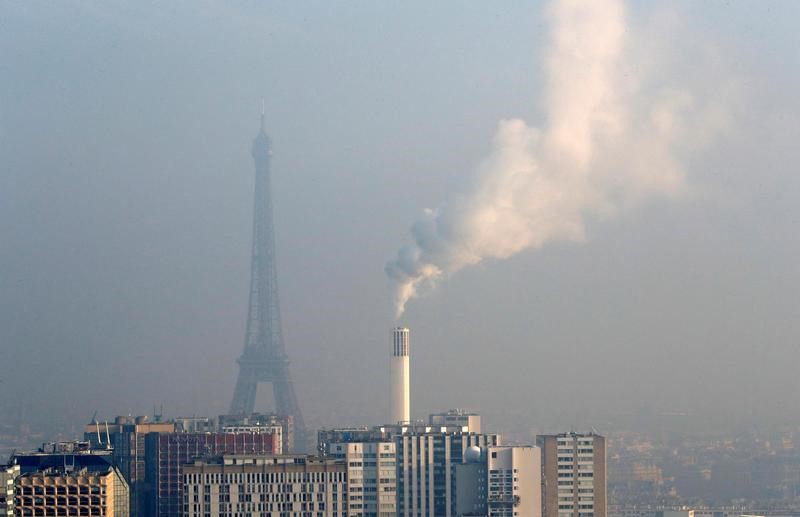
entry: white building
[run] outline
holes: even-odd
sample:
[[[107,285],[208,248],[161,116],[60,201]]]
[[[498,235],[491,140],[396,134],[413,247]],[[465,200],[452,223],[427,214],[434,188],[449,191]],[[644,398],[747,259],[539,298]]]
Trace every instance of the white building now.
[[[354,443],[335,443],[329,445],[329,457],[344,461],[347,465],[348,489],[348,516],[365,516],[394,517],[396,513],[396,448],[394,442],[356,442]]]
[[[519,517],[541,517],[541,459],[540,448],[533,446],[492,446],[482,449],[473,446],[465,452],[465,463],[456,466],[456,514],[460,516]]]
[[[426,517],[432,515],[444,517],[456,517],[455,476],[456,465],[463,463],[465,451],[474,445],[482,449],[489,446],[499,445],[500,437],[496,434],[479,434],[463,432],[461,427],[454,428],[410,426],[394,437],[397,448],[397,495],[398,517]]]
[[[214,517],[240,515],[279,515],[283,517],[304,517],[308,516],[343,517],[348,515],[347,502],[347,467],[343,461],[323,460],[303,455],[260,456],[246,455],[231,455],[197,461],[182,468],[183,484],[183,516],[188,517]]]
[[[468,432],[477,433],[481,433],[481,418],[479,414],[473,412],[469,412],[461,409],[451,409],[444,412],[431,414],[429,417],[429,424],[432,426],[453,426],[466,427]]]
[[[487,447],[487,516],[492,517],[511,517],[515,516],[536,517],[541,517],[541,457],[540,448],[533,446],[515,446],[511,447]]]

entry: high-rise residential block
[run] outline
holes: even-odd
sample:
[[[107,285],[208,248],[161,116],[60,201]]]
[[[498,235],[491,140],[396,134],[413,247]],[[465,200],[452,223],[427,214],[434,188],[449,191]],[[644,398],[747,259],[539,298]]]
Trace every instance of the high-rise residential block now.
[[[480,434],[463,432],[460,427],[452,429],[428,426],[410,426],[403,432],[394,436],[397,449],[397,492],[398,516],[407,517],[418,517],[432,515],[447,517],[456,517],[456,490],[455,467],[463,462],[465,451],[471,447],[476,446],[482,449],[486,447],[500,445],[500,437],[496,434]]]
[[[543,509],[544,517],[606,517],[607,506],[606,495],[606,447],[605,438],[594,433],[578,433],[570,432],[554,435],[542,435],[537,437],[537,445],[542,449],[543,467]]]
[[[348,481],[348,516],[363,517],[394,517],[397,511],[396,498],[396,447],[394,442],[345,442],[331,444],[329,448],[331,458],[342,461],[347,465]]]
[[[541,517],[541,459],[540,448],[533,446],[491,446],[486,448],[471,447],[465,452],[464,463],[456,465],[456,514],[462,516],[519,517]]]
[[[515,446],[511,447],[487,447],[487,516],[492,517],[509,517],[518,516],[541,517],[542,506],[541,491],[541,459],[540,448],[533,446]]]
[[[374,427],[360,427],[323,430],[318,433],[318,449],[322,455],[330,457],[340,446],[339,455],[344,449],[344,444],[358,444],[364,447],[368,442],[371,447],[381,448],[388,444],[394,444],[396,468],[396,515],[403,517],[419,517],[433,515],[448,517],[456,517],[455,506],[456,481],[455,468],[464,461],[464,451],[473,446],[483,447],[500,445],[500,436],[496,434],[482,434],[470,432],[468,425],[434,426],[420,423],[416,424],[396,424]],[[366,484],[363,492],[371,496],[371,485],[368,492]],[[388,448],[383,461],[390,461]],[[379,464],[378,476],[382,477]],[[358,460],[347,462],[358,464]],[[388,498],[383,502],[388,505]]]

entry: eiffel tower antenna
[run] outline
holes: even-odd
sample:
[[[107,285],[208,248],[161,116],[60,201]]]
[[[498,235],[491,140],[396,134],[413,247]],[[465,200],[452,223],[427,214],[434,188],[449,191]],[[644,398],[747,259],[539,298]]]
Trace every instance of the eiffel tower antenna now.
[[[276,412],[282,415],[289,415],[293,417],[296,448],[302,450],[305,445],[305,426],[298,404],[289,372],[289,362],[285,351],[282,333],[276,269],[270,165],[271,155],[271,143],[264,128],[265,108],[262,98],[261,128],[253,142],[252,153],[255,163],[255,186],[253,232],[251,263],[251,276],[244,351],[238,360],[239,372],[230,411],[233,415],[248,415],[254,412],[258,383],[268,383],[272,385]]]
[[[265,132],[265,100],[263,96],[261,99],[261,120],[260,118],[261,123],[260,130],[261,132]]]

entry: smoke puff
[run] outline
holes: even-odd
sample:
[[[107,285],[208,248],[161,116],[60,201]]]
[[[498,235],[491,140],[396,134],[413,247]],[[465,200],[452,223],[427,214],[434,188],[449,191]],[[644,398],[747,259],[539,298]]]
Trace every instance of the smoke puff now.
[[[646,64],[652,56],[641,55],[634,59],[634,51],[641,52],[641,46],[631,44],[622,1],[590,2],[567,0],[553,2],[547,10],[553,31],[544,62],[547,78],[545,95],[547,127],[541,131],[518,119],[500,120],[489,155],[480,165],[471,185],[434,210],[428,210],[411,226],[412,244],[400,248],[396,258],[386,265],[386,273],[396,284],[396,317],[401,316],[409,300],[434,287],[442,278],[487,259],[504,259],[527,249],[534,249],[552,241],[579,241],[584,239],[586,218],[605,219],[654,195],[676,196],[687,190],[683,159],[700,142],[707,143],[728,122],[722,89],[715,90],[712,100],[700,100],[698,94],[687,87],[660,84],[653,89]]]

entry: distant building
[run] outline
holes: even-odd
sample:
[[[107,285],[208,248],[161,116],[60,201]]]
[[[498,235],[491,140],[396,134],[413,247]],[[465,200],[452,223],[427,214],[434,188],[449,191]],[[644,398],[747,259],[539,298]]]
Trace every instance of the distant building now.
[[[283,517],[343,517],[349,515],[347,506],[348,484],[347,465],[342,461],[323,459],[302,455],[267,456],[255,455],[224,455],[220,457],[198,460],[183,467],[183,516],[188,517],[210,517],[256,515],[279,515]]]
[[[0,516],[5,517],[12,517],[14,514],[14,486],[15,480],[20,474],[20,468],[17,464],[0,467]]]
[[[181,467],[200,458],[228,454],[242,454],[261,455],[277,453],[277,442],[271,434],[264,433],[175,433],[151,433],[145,436],[146,466],[146,481],[155,488],[142,515],[165,517],[180,515],[183,508],[183,485],[181,471]]]
[[[124,432],[130,432],[136,430],[140,433],[153,432],[172,432],[175,428],[174,423],[168,422],[156,422],[150,421],[148,416],[116,416],[112,422],[94,422],[84,426],[84,440],[90,443],[92,448],[96,449],[109,448],[113,447],[113,435]]]
[[[365,517],[394,517],[397,512],[396,447],[394,442],[374,442],[336,443],[330,445],[330,457],[342,461],[347,465],[348,493],[348,516]]]
[[[25,452],[17,452],[12,455],[10,463],[18,465],[20,469],[20,474],[39,472],[52,468],[59,469],[69,468],[73,470],[86,468],[90,471],[99,471],[104,472],[110,467],[115,466],[111,450],[93,450],[88,442],[78,441],[72,442],[53,442],[43,444],[37,451]]]
[[[191,433],[216,432],[216,426],[213,418],[205,417],[180,417],[173,419],[175,428],[175,432]]]
[[[484,449],[472,446],[465,452],[464,463],[456,465],[456,515],[467,516],[511,517],[515,516],[540,517],[542,509],[541,502],[541,459],[540,448],[533,446],[491,446]]]
[[[607,508],[606,493],[606,447],[605,438],[593,433],[570,433],[552,435],[542,435],[537,437],[537,444],[542,450],[543,477],[542,484],[544,517],[606,517]]]
[[[764,517],[764,515],[756,515],[744,513],[742,508],[737,509],[730,507],[718,507],[688,508],[679,506],[675,507],[651,507],[639,507],[619,508],[609,509],[609,516],[614,517]]]
[[[129,517],[129,495],[128,486],[121,474],[116,468],[108,466],[103,470],[60,468],[51,467],[44,470],[22,474],[16,478],[14,487],[15,495],[14,500],[15,514],[19,516],[44,516],[48,515],[118,517]]]
[[[328,457],[330,454],[330,448],[331,444],[340,443],[357,443],[392,442],[392,437],[391,433],[380,427],[346,427],[330,429],[323,429],[318,431],[317,453],[322,457]]]
[[[295,450],[294,431],[294,418],[290,415],[284,415],[253,413],[245,416],[239,415],[220,415],[218,421],[217,431],[225,433],[238,432],[254,432],[252,433],[265,432],[272,433],[276,436],[280,436],[278,447],[279,453],[287,453]],[[280,427],[280,433],[276,434],[276,427]]]
[[[148,499],[152,498],[153,487],[145,481],[145,436],[149,433],[173,433],[176,425],[172,422],[150,422],[146,416],[129,417],[123,416],[117,416],[112,424],[96,423],[86,425],[84,431],[84,438],[97,447],[104,447],[110,442],[112,450],[114,464],[117,466],[129,485],[132,516],[142,515]]]
[[[469,412],[459,409],[451,409],[445,412],[431,414],[429,417],[429,424],[432,426],[446,426],[450,427],[455,426],[466,427],[468,432],[477,433],[481,433],[481,418],[479,414],[473,412]]]

